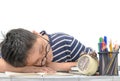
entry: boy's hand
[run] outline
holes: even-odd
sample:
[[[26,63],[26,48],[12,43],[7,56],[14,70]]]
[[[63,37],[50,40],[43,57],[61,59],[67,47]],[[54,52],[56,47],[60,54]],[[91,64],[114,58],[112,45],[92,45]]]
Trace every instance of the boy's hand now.
[[[95,51],[88,53],[89,55],[96,60],[98,60],[97,55]],[[87,53],[83,52],[79,55],[81,56],[87,54]]]
[[[91,52],[89,53],[91,57],[92,57],[96,60],[98,60],[96,52],[94,51],[95,52]]]

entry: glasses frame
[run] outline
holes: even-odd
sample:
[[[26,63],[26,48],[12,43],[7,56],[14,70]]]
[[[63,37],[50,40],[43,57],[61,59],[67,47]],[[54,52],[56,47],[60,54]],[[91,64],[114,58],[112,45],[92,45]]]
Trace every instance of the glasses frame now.
[[[42,38],[48,42],[48,43],[45,48],[45,56],[42,58],[41,63],[41,67],[44,66],[43,63],[44,59],[47,59],[47,56],[50,50],[50,42],[46,39],[41,36],[40,37]]]

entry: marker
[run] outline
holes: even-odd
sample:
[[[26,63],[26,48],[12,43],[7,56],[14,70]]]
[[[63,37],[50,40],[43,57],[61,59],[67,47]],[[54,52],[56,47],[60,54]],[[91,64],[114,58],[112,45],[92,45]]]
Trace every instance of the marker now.
[[[103,38],[101,36],[99,39],[99,43],[103,42]]]
[[[104,41],[107,46],[107,38],[108,37],[104,36]]]
[[[102,43],[102,51],[105,51],[106,47],[106,45],[104,41]]]
[[[100,53],[102,50],[102,43],[98,43],[98,49]]]

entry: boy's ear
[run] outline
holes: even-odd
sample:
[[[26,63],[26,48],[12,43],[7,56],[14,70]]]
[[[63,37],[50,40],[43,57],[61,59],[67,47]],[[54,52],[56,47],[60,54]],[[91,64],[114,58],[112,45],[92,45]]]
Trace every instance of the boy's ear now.
[[[37,32],[34,30],[33,29],[32,33],[37,35],[41,35],[41,34]]]

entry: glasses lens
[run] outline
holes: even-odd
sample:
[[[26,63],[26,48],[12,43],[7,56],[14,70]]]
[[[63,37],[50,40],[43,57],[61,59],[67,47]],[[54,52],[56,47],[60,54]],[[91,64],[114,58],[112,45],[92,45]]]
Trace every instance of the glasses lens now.
[[[41,66],[43,66],[45,64],[46,58],[47,55],[50,50],[50,45],[49,42],[46,46],[46,52],[45,56],[42,60],[41,62]]]
[[[50,44],[48,43],[46,47],[46,52],[48,53],[50,50]]]

